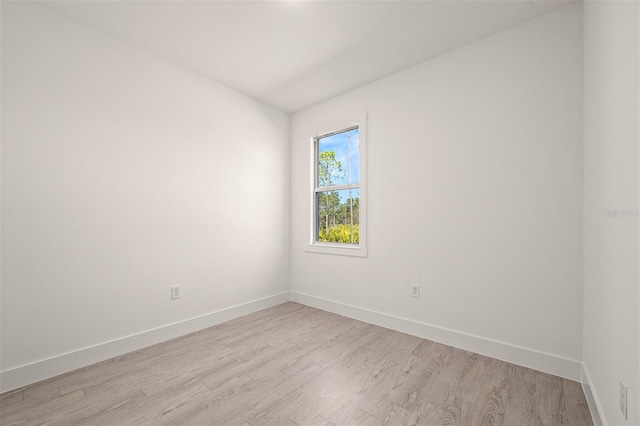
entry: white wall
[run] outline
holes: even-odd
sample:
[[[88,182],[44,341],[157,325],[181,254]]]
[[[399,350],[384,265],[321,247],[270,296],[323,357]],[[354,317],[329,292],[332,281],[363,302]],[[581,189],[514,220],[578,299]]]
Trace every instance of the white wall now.
[[[291,157],[291,277],[293,294],[328,306],[347,305],[459,332],[462,344],[471,335],[486,341],[497,341],[530,354],[544,352],[559,365],[568,360],[569,370],[553,372],[576,377],[582,348],[582,69],[581,6],[577,4],[530,21],[293,115]],[[368,259],[304,253],[308,238],[309,214],[309,175],[308,136],[314,126],[368,110]],[[422,285],[422,298],[410,298],[410,282]],[[527,363],[519,354],[509,360]]]
[[[2,2],[2,336],[1,368],[8,378],[14,369],[60,355],[284,292],[287,300],[289,279],[288,226],[289,116],[272,108],[34,4]],[[182,285],[182,300],[170,301],[170,285]],[[57,367],[31,376],[34,380],[55,372]],[[11,376],[13,386],[25,378]]]
[[[640,345],[639,238],[638,213],[639,203],[639,172],[640,110],[639,105],[640,79],[640,10],[638,2],[586,1],[584,7],[584,276],[584,364],[605,425],[640,425]],[[628,386],[628,420],[624,420],[618,406],[619,382],[622,378]],[[619,210],[618,216],[607,216],[606,210]]]

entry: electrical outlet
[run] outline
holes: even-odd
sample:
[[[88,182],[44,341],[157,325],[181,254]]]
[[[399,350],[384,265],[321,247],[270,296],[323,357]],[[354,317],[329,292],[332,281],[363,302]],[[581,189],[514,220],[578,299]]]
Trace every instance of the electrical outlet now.
[[[172,286],[171,289],[171,298],[172,300],[179,299],[181,296],[181,290],[180,286]]]
[[[420,298],[420,287],[421,286],[413,284],[415,285],[412,285],[412,291],[411,296],[415,298]]]
[[[624,419],[627,419],[627,387],[625,383],[621,379],[620,384],[620,409],[623,415]]]

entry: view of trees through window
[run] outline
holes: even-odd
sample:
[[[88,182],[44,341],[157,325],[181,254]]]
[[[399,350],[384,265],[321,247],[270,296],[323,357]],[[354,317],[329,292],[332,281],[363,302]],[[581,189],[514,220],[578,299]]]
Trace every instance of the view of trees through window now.
[[[317,168],[316,213],[317,221],[316,240],[320,242],[330,242],[352,244],[359,244],[359,136],[358,128],[354,128],[317,139]]]

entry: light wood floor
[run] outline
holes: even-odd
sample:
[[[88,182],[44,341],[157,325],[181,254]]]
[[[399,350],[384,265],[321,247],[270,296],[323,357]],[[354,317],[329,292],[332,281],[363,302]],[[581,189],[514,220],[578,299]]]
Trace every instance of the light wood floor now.
[[[473,425],[495,424],[514,425],[560,424],[583,425],[592,423],[583,393],[578,383],[298,304],[290,302],[260,312],[236,319],[205,330],[119,357],[1,395],[0,424],[7,425],[55,424],[60,425],[188,425],[374,425],[388,424]]]

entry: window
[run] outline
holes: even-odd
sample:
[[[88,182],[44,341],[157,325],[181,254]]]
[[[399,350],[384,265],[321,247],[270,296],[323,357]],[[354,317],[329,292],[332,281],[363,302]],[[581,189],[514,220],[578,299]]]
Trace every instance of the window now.
[[[311,137],[311,191],[310,195],[311,205],[310,242],[308,251],[332,254],[339,254],[366,257],[366,195],[365,191],[366,118],[366,113],[357,117],[326,128]]]

